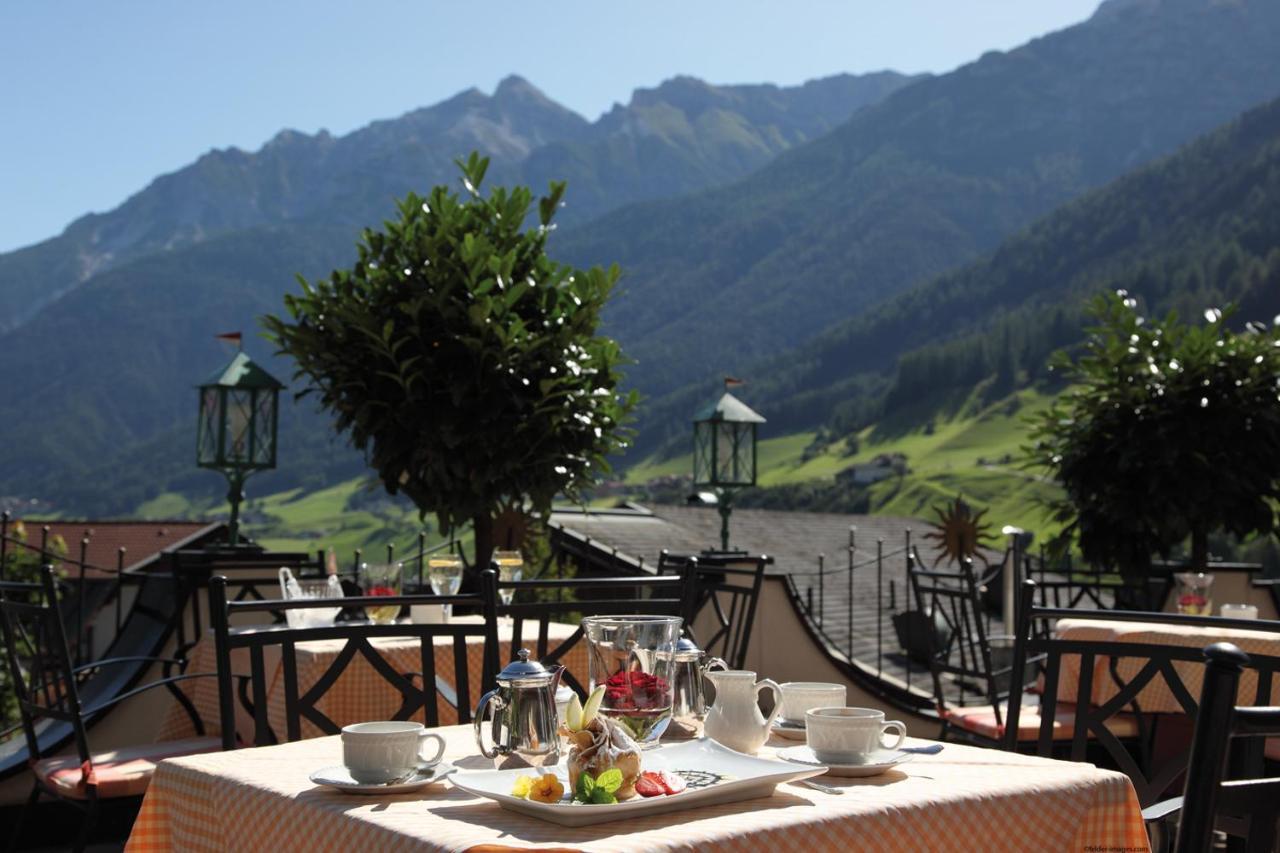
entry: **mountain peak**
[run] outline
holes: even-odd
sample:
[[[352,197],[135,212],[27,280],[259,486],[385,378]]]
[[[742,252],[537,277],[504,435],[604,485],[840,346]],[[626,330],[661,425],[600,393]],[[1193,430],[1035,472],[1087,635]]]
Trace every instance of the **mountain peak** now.
[[[510,74],[502,79],[495,89],[493,96],[494,100],[511,99],[528,99],[547,100],[547,96],[540,90],[526,79],[516,74]]]

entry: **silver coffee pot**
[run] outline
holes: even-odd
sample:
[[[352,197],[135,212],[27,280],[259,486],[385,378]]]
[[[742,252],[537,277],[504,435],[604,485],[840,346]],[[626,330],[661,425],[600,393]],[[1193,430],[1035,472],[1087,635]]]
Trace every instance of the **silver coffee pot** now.
[[[496,759],[500,766],[524,764],[533,767],[549,766],[558,763],[560,750],[559,722],[556,703],[557,688],[564,670],[563,666],[547,668],[537,661],[530,661],[528,649],[520,649],[517,660],[510,663],[497,677],[497,688],[485,694],[480,700],[474,716],[475,739],[482,754],[487,758]],[[492,707],[491,734],[493,747],[486,747],[482,731],[487,705]]]
[[[682,637],[677,644],[674,657],[673,711],[671,723],[663,737],[668,740],[695,738],[702,735],[707,706],[704,690],[704,674],[714,668],[729,669],[725,661],[715,656],[703,663],[704,653],[688,637]]]

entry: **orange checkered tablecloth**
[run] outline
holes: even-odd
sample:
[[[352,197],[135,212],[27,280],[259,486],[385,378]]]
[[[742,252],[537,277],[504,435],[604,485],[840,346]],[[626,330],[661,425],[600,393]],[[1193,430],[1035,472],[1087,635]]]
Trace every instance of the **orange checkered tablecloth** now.
[[[352,659],[335,684],[317,703],[318,709],[339,726],[364,721],[389,718],[401,705],[403,697],[359,654]],[[297,644],[296,653],[300,694],[318,681],[342,651],[345,640],[325,640]],[[284,688],[279,646],[268,646],[263,650],[268,680],[268,718],[273,731],[282,739],[285,728]],[[186,681],[182,684],[210,735],[220,734],[217,685],[214,679],[205,678]],[[418,640],[411,638],[380,637],[369,642],[397,672],[413,672],[421,670]],[[478,636],[466,639],[469,687],[468,707],[474,710],[482,692],[483,642]],[[159,741],[178,740],[196,735],[188,716],[175,701],[155,740]],[[187,672],[216,672],[216,655],[211,631],[193,648]],[[572,674],[584,685],[588,683],[588,655],[585,641],[580,641],[562,658]],[[436,668],[441,678],[453,688],[452,640],[448,638],[436,638]],[[512,627],[510,620],[499,620],[500,663],[504,666],[511,656]],[[549,650],[572,636],[578,626],[551,622],[548,631]],[[253,721],[237,699],[237,730],[243,742],[252,742]],[[233,650],[232,668],[235,673],[249,674],[249,650]],[[458,722],[455,709],[441,700],[440,721],[445,725]],[[325,734],[306,718],[301,721],[302,738],[312,738]],[[536,641],[537,624],[526,623],[522,643],[527,646]],[[479,621],[479,617],[462,616],[457,621]]]
[[[1270,632],[1089,619],[1061,619],[1055,631],[1060,639],[1094,642],[1101,641],[1202,648],[1216,642],[1231,642],[1247,653],[1276,657],[1280,657],[1280,633]],[[1139,708],[1146,713],[1186,713],[1162,677],[1158,675],[1135,697]],[[1121,689],[1111,674],[1109,657],[1099,657],[1095,662],[1092,691],[1092,703],[1099,706],[1117,695]],[[1076,702],[1080,674],[1081,660],[1079,655],[1064,655],[1060,669],[1058,695],[1060,701]],[[1205,666],[1199,662],[1176,662],[1173,668],[1193,699],[1199,702]],[[1255,705],[1257,682],[1256,672],[1246,671],[1240,681],[1237,701],[1243,705]],[[1119,658],[1116,669],[1119,677],[1126,682],[1135,677],[1146,663],[1144,658]],[[1271,704],[1280,705],[1280,682],[1272,690]]]
[[[171,759],[160,763],[126,848],[133,853],[159,850],[398,851],[518,848],[557,846],[592,851],[646,851],[661,850],[824,851],[1147,851],[1148,845],[1136,795],[1126,775],[1096,767],[949,743],[939,755],[921,755],[883,775],[867,779],[822,778],[824,783],[844,789],[842,795],[825,794],[799,785],[780,785],[772,797],[579,828],[563,827],[504,810],[493,802],[476,798],[444,782],[411,794],[373,798],[354,797],[311,784],[307,776],[317,768],[341,762],[340,739],[329,737],[264,748]],[[440,728],[447,741],[446,758],[464,768],[492,768],[478,756],[470,727]],[[789,742],[773,741],[765,752]]]

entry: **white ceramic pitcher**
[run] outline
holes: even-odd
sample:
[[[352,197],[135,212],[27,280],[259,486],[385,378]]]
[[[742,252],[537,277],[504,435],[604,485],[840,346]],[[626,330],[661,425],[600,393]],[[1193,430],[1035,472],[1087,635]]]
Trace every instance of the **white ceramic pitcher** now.
[[[743,753],[755,754],[768,738],[772,725],[781,708],[781,689],[772,679],[756,680],[756,672],[737,670],[723,670],[704,674],[714,685],[716,693],[714,702],[705,719],[704,731],[707,736],[729,748]],[[772,690],[774,697],[773,709],[767,720],[758,707],[758,692],[765,688]]]

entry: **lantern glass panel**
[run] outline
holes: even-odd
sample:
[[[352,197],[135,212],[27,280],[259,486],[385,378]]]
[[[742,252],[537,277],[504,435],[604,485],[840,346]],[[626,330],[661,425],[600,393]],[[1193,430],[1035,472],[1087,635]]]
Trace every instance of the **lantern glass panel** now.
[[[228,464],[241,465],[249,462],[251,458],[252,428],[253,415],[252,392],[245,390],[231,390],[227,393],[226,404],[226,436],[224,448],[225,459]]]
[[[735,461],[734,465],[736,482],[754,485],[756,477],[755,472],[755,424],[741,424],[736,431],[737,441],[735,448]]]
[[[713,473],[713,449],[712,445],[714,424],[704,421],[695,422],[694,441],[694,483],[698,485],[710,484]]]
[[[197,461],[199,465],[216,465],[219,461],[219,443],[222,403],[221,395],[217,387],[207,387],[202,389],[198,426],[197,447]]]
[[[274,467],[275,462],[275,449],[276,395],[270,391],[260,390],[254,392],[255,400],[255,415],[253,419],[253,464],[260,466]]]

